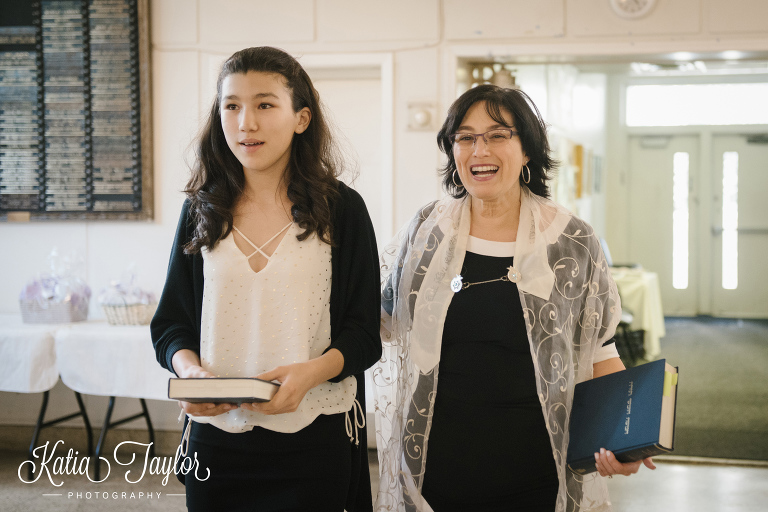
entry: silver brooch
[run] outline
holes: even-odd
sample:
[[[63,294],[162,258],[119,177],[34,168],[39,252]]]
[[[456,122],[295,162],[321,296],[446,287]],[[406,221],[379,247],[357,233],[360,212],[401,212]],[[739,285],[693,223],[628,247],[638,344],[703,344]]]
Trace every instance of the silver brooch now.
[[[454,293],[461,291],[462,287],[462,279],[463,279],[461,275],[456,275],[451,281],[450,285],[451,289]]]
[[[510,282],[517,283],[521,282],[521,273],[515,267],[511,266],[509,268],[508,266],[508,271],[507,276]]]

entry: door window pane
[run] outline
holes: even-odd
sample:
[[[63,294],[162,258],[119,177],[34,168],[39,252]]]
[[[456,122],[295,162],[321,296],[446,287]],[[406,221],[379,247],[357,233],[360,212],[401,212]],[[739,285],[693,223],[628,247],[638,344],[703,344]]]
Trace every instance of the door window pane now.
[[[738,152],[723,152],[723,188],[722,225],[723,229],[722,236],[722,288],[727,289],[736,289],[738,284],[738,156]]]
[[[729,84],[644,85],[633,85],[627,87],[626,108],[626,126],[674,126],[752,124],[768,124],[768,83],[733,83]]]
[[[688,242],[689,220],[688,194],[689,188],[689,154],[685,152],[676,152],[673,156],[673,283],[674,289],[688,289]]]

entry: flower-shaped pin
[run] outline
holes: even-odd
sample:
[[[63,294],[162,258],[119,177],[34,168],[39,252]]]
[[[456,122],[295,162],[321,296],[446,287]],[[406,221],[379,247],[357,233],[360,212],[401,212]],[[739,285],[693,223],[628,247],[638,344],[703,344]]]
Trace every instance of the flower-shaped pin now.
[[[463,285],[462,280],[463,279],[461,275],[456,275],[451,281],[450,285],[451,289],[454,293],[461,291]]]
[[[508,271],[507,276],[510,282],[517,283],[521,281],[521,273],[515,267],[511,266],[509,268],[508,266]]]

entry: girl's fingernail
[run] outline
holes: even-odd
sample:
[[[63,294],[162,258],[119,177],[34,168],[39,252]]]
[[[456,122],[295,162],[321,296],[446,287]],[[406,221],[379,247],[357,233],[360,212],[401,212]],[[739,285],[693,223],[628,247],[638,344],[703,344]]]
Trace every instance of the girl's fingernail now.
[[[595,456],[595,460],[598,461],[599,459],[599,455],[597,452],[593,455]]]
[[[600,449],[600,454],[603,455],[606,453],[606,450],[603,448]]]

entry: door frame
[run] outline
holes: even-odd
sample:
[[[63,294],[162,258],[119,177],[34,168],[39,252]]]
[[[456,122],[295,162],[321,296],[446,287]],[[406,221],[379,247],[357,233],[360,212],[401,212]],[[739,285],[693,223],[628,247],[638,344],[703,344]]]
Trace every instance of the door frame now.
[[[339,53],[335,54],[306,54],[300,57],[299,62],[307,69],[325,69],[346,72],[351,79],[373,67],[377,68],[381,83],[381,137],[380,141],[381,155],[380,171],[381,175],[381,188],[380,195],[382,211],[380,236],[382,240],[389,240],[394,234],[395,207],[394,192],[394,63],[393,53],[360,53],[356,54]]]
[[[699,138],[699,164],[696,193],[699,201],[698,210],[700,218],[694,240],[695,244],[688,251],[698,251],[698,268],[691,273],[690,279],[697,279],[699,294],[696,307],[700,314],[710,314],[713,309],[713,279],[710,272],[701,272],[697,269],[712,269],[714,253],[709,240],[711,228],[717,221],[712,206],[712,176],[714,171],[711,151],[714,134],[735,135],[749,135],[765,133],[768,129],[768,125],[707,125],[644,127],[627,127],[626,122],[626,88],[631,85],[715,84],[730,83],[765,83],[766,74],[752,75],[743,74],[725,75],[648,77],[630,77],[626,73],[608,74],[607,86],[606,113],[607,121],[605,170],[606,184],[606,212],[611,212],[606,218],[606,235],[615,261],[630,261],[629,246],[630,234],[626,228],[629,224],[629,140],[629,136],[664,136],[693,135]]]

